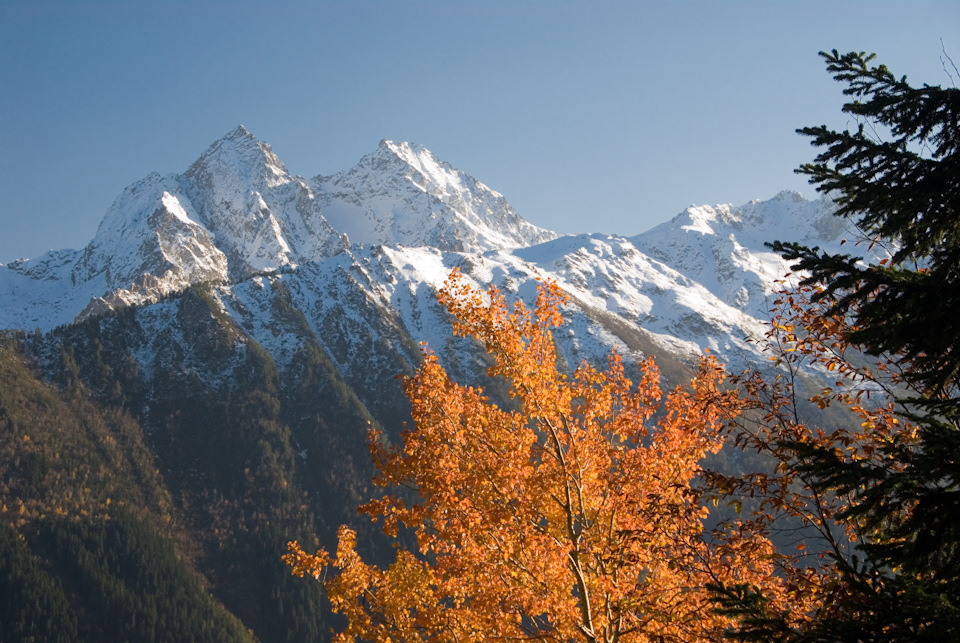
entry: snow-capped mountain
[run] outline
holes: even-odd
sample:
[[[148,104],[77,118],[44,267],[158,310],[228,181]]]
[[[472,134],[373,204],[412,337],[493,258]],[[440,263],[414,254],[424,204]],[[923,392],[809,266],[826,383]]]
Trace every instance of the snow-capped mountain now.
[[[627,354],[667,353],[686,361],[708,348],[733,364],[746,365],[760,358],[750,339],[763,334],[769,295],[788,268],[762,243],[778,238],[836,249],[845,231],[828,200],[807,201],[794,192],[740,206],[693,206],[657,228],[630,238],[608,235],[561,236],[525,222],[500,194],[416,144],[384,141],[353,168],[330,177],[303,178],[291,175],[269,147],[240,126],[209,147],[183,174],[149,176],[127,188],[109,209],[94,239],[81,251],[51,252],[37,259],[12,262],[0,269],[0,327],[47,330],[132,305],[152,305],[195,284],[209,284],[215,299],[241,332],[267,349],[279,363],[288,363],[304,341],[299,336],[305,323],[343,373],[376,366],[388,352],[404,362],[415,358],[408,349],[372,350],[371,346],[412,338],[443,347],[449,340],[449,325],[433,294],[455,266],[479,285],[494,284],[525,299],[533,296],[538,278],[555,279],[572,298],[560,346],[566,360],[594,359],[614,347]],[[303,317],[301,325],[278,322],[276,298]]]
[[[297,263],[333,256],[347,247],[346,238],[331,227],[322,215],[312,189],[304,179],[290,175],[268,145],[255,139],[242,125],[209,147],[184,174],[163,176],[154,173],[126,188],[106,213],[93,240],[81,252],[63,251],[48,253],[33,261],[18,261],[8,264],[0,277],[0,301],[5,302],[0,326],[46,329],[126,306],[151,303],[197,283],[238,281],[257,273],[295,267]]]
[[[523,220],[501,195],[470,176],[437,159],[430,151],[417,144],[382,141],[375,152],[366,156],[353,168],[330,177],[318,177],[314,179],[326,219],[337,229],[346,233],[352,242],[367,245],[429,246],[444,251],[474,252],[531,245],[555,238],[556,234],[537,227]]]
[[[806,200],[796,192],[782,192],[766,202],[756,200],[737,208],[727,205],[690,207],[670,220],[629,240],[643,253],[677,270],[702,285],[721,300],[753,316],[764,319],[769,307],[768,297],[772,284],[785,277],[785,267],[781,258],[763,245],[776,240],[797,242],[813,247],[818,246],[839,251],[840,242],[846,237],[854,234],[846,222],[834,215],[834,204],[828,199]]]
[[[667,387],[688,382],[697,358],[707,347],[733,369],[769,363],[750,340],[764,334],[769,296],[788,268],[762,244],[780,238],[836,250],[845,233],[828,200],[807,201],[792,192],[741,206],[693,206],[653,230],[630,238],[604,234],[558,235],[525,222],[501,195],[415,144],[383,142],[353,168],[330,177],[303,178],[290,174],[269,147],[240,126],[209,147],[183,174],[151,174],[122,191],[87,247],[0,265],[0,329],[41,329],[43,333],[0,333],[0,363],[13,387],[0,414],[8,419],[12,466],[1,477],[18,502],[44,479],[64,499],[102,497],[104,515],[132,502],[163,508],[141,533],[157,532],[156,525],[183,526],[175,538],[208,591],[262,640],[320,640],[329,625],[319,593],[305,593],[278,561],[291,537],[313,533],[328,549],[336,543],[337,526],[348,523],[365,547],[388,563],[396,553],[355,507],[371,498],[374,469],[366,443],[371,424],[395,445],[412,414],[398,375],[411,374],[421,358],[419,342],[426,341],[455,381],[484,385],[490,398],[510,405],[503,381],[484,379],[489,362],[475,342],[452,336],[450,321],[435,295],[454,267],[480,287],[495,283],[510,299],[533,300],[540,279],[555,279],[571,299],[555,337],[560,359],[572,368],[582,360],[603,363],[612,348],[619,351],[631,376],[641,357],[653,355]],[[78,555],[109,558],[111,549],[80,549]],[[69,521],[84,538],[93,534],[87,522]],[[132,501],[121,498],[139,484],[145,489]],[[123,472],[115,487],[99,474]],[[156,547],[149,546],[149,570],[157,564]],[[67,408],[87,409],[71,423]],[[60,521],[59,499],[47,515]]]

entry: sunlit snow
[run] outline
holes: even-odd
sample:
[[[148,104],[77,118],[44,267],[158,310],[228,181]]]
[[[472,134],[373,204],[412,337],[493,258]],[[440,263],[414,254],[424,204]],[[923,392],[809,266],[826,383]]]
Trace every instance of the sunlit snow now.
[[[532,301],[540,279],[554,279],[572,300],[564,312],[568,325],[557,341],[565,360],[598,359],[614,348],[632,359],[663,350],[691,361],[707,347],[729,363],[743,366],[760,358],[752,339],[764,333],[771,294],[789,268],[763,244],[776,239],[793,240],[835,251],[850,233],[828,199],[808,200],[790,192],[740,206],[693,206],[652,230],[630,238],[601,234],[562,236],[529,224],[495,191],[416,144],[384,141],[353,168],[329,177],[304,178],[290,175],[269,147],[240,126],[203,153],[182,175],[150,175],[124,190],[105,215],[94,239],[81,251],[55,251],[32,260],[0,265],[0,328],[50,329],[86,317],[137,304],[142,323],[160,335],[170,305],[162,300],[196,283],[209,283],[218,302],[246,336],[261,344],[280,364],[290,361],[302,347],[304,323],[344,374],[378,342],[396,342],[406,335],[451,352],[449,318],[436,302],[436,290],[455,267],[480,287],[493,283],[510,296]],[[279,300],[290,303],[288,312],[277,313]]]

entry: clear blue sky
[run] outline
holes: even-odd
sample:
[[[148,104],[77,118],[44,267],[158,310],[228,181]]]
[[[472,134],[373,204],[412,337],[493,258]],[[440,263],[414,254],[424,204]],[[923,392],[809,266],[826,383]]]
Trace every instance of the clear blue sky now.
[[[841,86],[830,79],[816,53],[824,49],[875,51],[895,73],[917,83],[952,84],[941,63],[941,44],[960,65],[960,1],[732,1],[374,0],[315,2],[228,0],[0,0],[0,262],[66,247],[82,248],[93,236],[105,211],[124,187],[151,172],[182,172],[211,143],[240,123],[272,146],[291,172],[309,177],[349,168],[384,139],[416,141],[501,193],[531,222],[561,232],[605,232],[633,235],[669,218],[691,203],[741,203],[791,189],[814,193],[792,170],[812,157],[812,147],[793,132],[798,126],[826,123],[843,128]]]

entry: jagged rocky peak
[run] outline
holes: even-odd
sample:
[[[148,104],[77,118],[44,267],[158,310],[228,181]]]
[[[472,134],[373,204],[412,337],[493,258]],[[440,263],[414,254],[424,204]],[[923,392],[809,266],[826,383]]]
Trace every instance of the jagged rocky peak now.
[[[365,158],[384,161],[376,164],[382,167],[394,164],[405,179],[412,182],[421,189],[440,198],[472,184],[479,184],[479,182],[442,161],[426,148],[416,143],[382,140],[379,145],[377,151]],[[499,194],[483,186],[492,193]]]
[[[419,144],[384,140],[373,153],[364,156],[354,168],[328,177],[317,176],[314,180],[325,215],[334,227],[346,233],[352,241],[367,244],[398,244],[410,246],[430,246],[449,251],[480,251],[521,247],[556,238],[556,234],[528,223],[512,208],[503,196],[469,175],[440,160],[426,148]]]
[[[9,287],[0,283],[0,300],[32,298],[30,282],[47,281],[43,295],[57,312],[50,319],[60,323],[134,304],[148,304],[200,282],[222,283],[333,256],[348,247],[348,240],[326,222],[311,188],[304,179],[290,175],[268,145],[259,141],[241,125],[210,146],[184,174],[151,174],[127,187],[108,209],[93,240],[80,252],[49,253],[37,260],[19,262],[10,269],[30,281],[10,281]],[[31,313],[21,306],[20,318],[0,315],[0,323],[14,325]]]
[[[362,157],[355,167],[327,178],[336,180],[342,177],[355,177],[360,175],[376,173],[387,179],[405,184],[411,182],[427,192],[440,191],[460,183],[468,176],[441,160],[425,147],[419,144],[410,142],[395,142],[391,140],[381,140],[376,150]],[[317,177],[319,181],[324,181],[326,177]]]
[[[174,175],[165,177],[152,173],[140,181],[126,188],[107,211],[94,238],[84,249],[71,274],[73,283],[87,282],[102,273],[106,289],[130,289],[146,275],[165,279],[171,291],[197,281],[225,280],[227,265],[222,253],[218,251],[208,231],[197,221],[190,202],[182,192]]]
[[[347,247],[347,239],[331,227],[323,216],[312,189],[303,178],[290,175],[268,144],[261,142],[241,125],[213,144],[192,165],[180,180],[200,220],[216,236],[218,247],[228,257],[232,279],[244,279],[253,274],[331,256]]]
[[[84,249],[71,274],[72,283],[82,283],[102,274],[107,297],[112,291],[137,289],[140,282],[154,284],[159,279],[166,294],[201,281],[223,281],[250,273],[254,262],[258,271],[290,264],[289,247],[279,230],[280,226],[258,189],[268,191],[291,181],[283,165],[266,144],[259,142],[242,125],[209,147],[183,175],[152,173],[126,188],[107,211],[94,238]]]
[[[220,179],[203,187],[215,188],[225,184],[241,185],[252,188],[277,185],[288,182],[291,178],[282,162],[274,153],[270,145],[257,139],[243,125],[239,125],[225,136],[211,145],[191,166],[184,176],[201,182],[213,179]]]

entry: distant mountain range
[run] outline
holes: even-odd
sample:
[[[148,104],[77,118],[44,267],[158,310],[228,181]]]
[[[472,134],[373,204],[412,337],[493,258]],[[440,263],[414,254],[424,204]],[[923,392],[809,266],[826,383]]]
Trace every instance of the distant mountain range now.
[[[479,286],[495,284],[511,298],[534,299],[538,279],[555,279],[571,299],[556,337],[560,358],[570,366],[620,351],[628,367],[652,354],[669,385],[687,381],[698,355],[708,348],[734,370],[767,363],[753,339],[764,335],[771,294],[789,269],[762,244],[779,238],[837,251],[846,233],[832,203],[785,192],[744,206],[692,206],[660,226],[634,237],[594,234],[563,236],[527,223],[502,195],[415,144],[385,141],[348,171],[309,179],[291,175],[269,147],[240,126],[209,147],[183,174],[148,176],[122,191],[85,249],[57,251],[0,266],[0,330],[0,386],[0,587],[24,587],[0,602],[0,638],[45,637],[49,604],[72,640],[249,640],[304,641],[325,637],[330,622],[315,587],[291,577],[279,559],[289,539],[312,537],[330,547],[339,523],[351,523],[375,559],[387,560],[392,551],[370,523],[356,518],[355,506],[371,496],[366,428],[377,424],[395,441],[411,412],[396,376],[413,373],[425,340],[458,381],[485,383],[492,397],[505,397],[501,382],[485,380],[487,360],[475,344],[451,335],[451,324],[435,292],[455,267]],[[183,610],[192,625],[156,617]],[[208,587],[214,602],[196,607]],[[168,581],[159,588],[150,574],[164,574]]]
[[[297,339],[278,335],[264,306],[277,284],[283,287],[315,333],[341,316],[374,328],[384,321],[367,319],[344,296],[349,289],[417,339],[441,346],[448,331],[435,310],[433,292],[455,265],[479,284],[495,283],[507,291],[529,297],[537,277],[556,279],[575,302],[568,310],[573,338],[564,345],[566,357],[594,356],[614,346],[629,353],[631,341],[616,329],[625,328],[658,349],[689,356],[708,348],[740,366],[754,359],[756,351],[746,340],[763,332],[771,292],[788,268],[762,244],[775,239],[798,241],[835,250],[845,234],[829,200],[808,201],[793,192],[739,206],[692,207],[646,233],[627,238],[611,235],[562,236],[525,222],[502,195],[415,144],[384,141],[353,168],[331,176],[308,179],[290,174],[268,145],[240,126],[209,147],[183,174],[149,176],[125,189],[107,212],[93,240],[80,251],[65,250],[7,264],[0,269],[0,328],[49,329],[128,307],[154,304],[199,283],[213,285],[215,296],[243,330],[279,358]],[[350,354],[325,346],[340,368],[351,369]],[[337,338],[361,351],[354,337]]]

